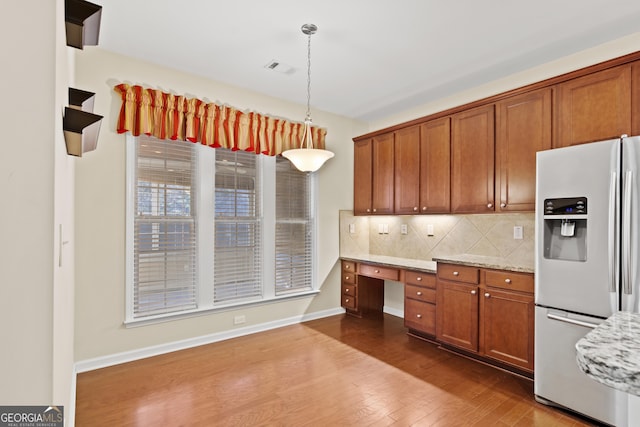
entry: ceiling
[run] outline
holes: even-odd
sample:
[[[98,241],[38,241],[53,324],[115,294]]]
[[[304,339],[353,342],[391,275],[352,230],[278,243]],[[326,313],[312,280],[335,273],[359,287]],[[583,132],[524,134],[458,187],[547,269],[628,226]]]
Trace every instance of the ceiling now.
[[[316,0],[153,0],[94,0],[103,7],[99,44],[101,48],[302,104],[306,103],[307,37],[299,30],[302,24],[310,22],[318,25],[318,32],[311,38],[311,108],[325,111],[365,121],[375,120],[585,49],[636,32],[640,21],[640,0],[541,0],[529,1],[497,0]],[[273,59],[293,68],[292,72],[282,73],[265,68]],[[200,94],[204,97],[215,99],[215,94]]]

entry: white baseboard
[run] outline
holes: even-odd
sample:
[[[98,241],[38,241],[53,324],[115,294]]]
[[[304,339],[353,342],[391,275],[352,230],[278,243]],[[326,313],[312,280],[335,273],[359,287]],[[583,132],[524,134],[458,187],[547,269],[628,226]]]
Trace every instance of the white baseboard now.
[[[124,352],[80,361],[76,362],[75,367],[76,373],[80,373],[133,361],[194,347],[252,334],[290,325],[340,314],[346,312],[342,307],[328,310],[301,315],[269,322],[197,337]]]
[[[383,312],[400,318],[404,318],[404,311],[402,310],[387,306],[383,306]]]

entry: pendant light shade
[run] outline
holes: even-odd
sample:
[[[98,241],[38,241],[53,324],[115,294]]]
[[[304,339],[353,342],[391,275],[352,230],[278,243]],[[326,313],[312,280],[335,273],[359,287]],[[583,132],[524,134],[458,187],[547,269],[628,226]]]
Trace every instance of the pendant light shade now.
[[[283,157],[289,159],[296,168],[304,172],[315,172],[328,160],[334,156],[333,152],[322,149],[314,148],[311,128],[312,122],[310,114],[310,96],[311,74],[311,52],[310,48],[311,42],[311,35],[317,31],[317,26],[313,24],[304,24],[301,28],[302,32],[308,36],[307,63],[307,111],[304,123],[304,133],[302,139],[300,148],[287,150],[282,153]]]

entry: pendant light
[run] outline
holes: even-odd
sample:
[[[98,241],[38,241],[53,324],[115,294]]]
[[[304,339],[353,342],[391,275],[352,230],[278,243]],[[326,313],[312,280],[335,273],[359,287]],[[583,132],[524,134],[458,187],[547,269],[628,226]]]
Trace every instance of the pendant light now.
[[[318,27],[313,24],[304,24],[301,28],[302,32],[308,36],[307,51],[307,107],[306,116],[304,122],[304,131],[300,148],[287,150],[282,153],[283,157],[289,159],[298,170],[305,172],[316,172],[326,161],[334,156],[333,152],[327,150],[314,148],[311,129],[312,123],[310,112],[311,63],[311,35],[316,33]]]

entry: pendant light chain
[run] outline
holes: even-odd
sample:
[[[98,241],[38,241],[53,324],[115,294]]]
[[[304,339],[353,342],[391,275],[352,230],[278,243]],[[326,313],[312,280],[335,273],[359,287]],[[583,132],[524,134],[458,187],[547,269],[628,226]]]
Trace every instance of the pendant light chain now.
[[[310,105],[311,83],[311,32],[308,35],[308,42],[307,71],[307,109],[306,116],[309,121],[311,120],[310,109]]]

